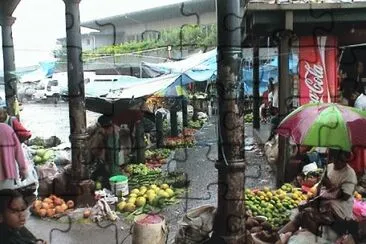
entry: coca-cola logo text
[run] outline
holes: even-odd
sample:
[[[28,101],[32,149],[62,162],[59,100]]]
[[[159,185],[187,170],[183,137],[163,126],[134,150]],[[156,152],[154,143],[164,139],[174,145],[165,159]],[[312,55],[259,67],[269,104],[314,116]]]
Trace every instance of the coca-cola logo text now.
[[[309,94],[310,102],[323,102],[324,84],[324,80],[323,82],[324,76],[324,69],[321,65],[315,64],[314,63],[312,68],[308,62],[305,62],[305,73],[304,77],[305,79],[305,83],[309,90]]]

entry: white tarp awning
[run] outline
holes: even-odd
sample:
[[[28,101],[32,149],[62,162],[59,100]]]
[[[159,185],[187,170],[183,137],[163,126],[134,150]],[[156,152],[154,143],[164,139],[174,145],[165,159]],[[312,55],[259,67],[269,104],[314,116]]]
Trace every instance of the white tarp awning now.
[[[167,88],[170,85],[175,82],[179,75],[173,74],[175,75],[167,75],[155,78],[150,79],[145,82],[142,82],[132,86],[126,86],[123,88],[117,89],[108,93],[106,97],[106,99],[129,99],[142,97],[152,95],[162,90]]]

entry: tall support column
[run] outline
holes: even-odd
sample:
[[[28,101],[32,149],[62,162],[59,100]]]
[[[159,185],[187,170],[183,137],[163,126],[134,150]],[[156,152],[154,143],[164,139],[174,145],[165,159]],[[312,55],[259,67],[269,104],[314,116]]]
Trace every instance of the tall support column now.
[[[280,34],[280,42],[278,55],[279,55],[279,110],[279,119],[281,120],[287,115],[289,111],[288,106],[292,101],[291,90],[291,84],[289,78],[289,62],[290,46],[291,34],[289,31],[285,31]],[[279,136],[279,155],[277,173],[277,186],[281,186],[285,181],[285,171],[289,158],[289,143],[288,138],[282,137],[284,136]]]
[[[5,92],[6,100],[8,107],[8,113],[11,115],[15,115],[15,108],[14,104],[16,100],[17,90],[17,81],[15,73],[16,69],[15,66],[15,62],[14,47],[12,33],[12,26],[15,22],[15,18],[11,16],[7,16],[2,12],[1,24],[2,30],[2,39],[3,47],[2,45],[3,55],[4,81],[5,85]]]
[[[163,126],[163,116],[161,112],[157,112],[156,115],[156,144],[157,148],[162,148],[164,147],[164,143]]]
[[[260,62],[259,61],[259,44],[258,37],[254,37],[253,40],[253,100],[254,98],[253,105],[253,128],[256,129],[260,129],[260,113],[259,109],[261,104],[260,97],[259,89],[260,87],[259,66]]]
[[[68,84],[69,104],[69,111],[70,129],[71,133],[70,138],[72,149],[72,178],[75,183],[81,180],[82,171],[82,167],[86,159],[85,155],[86,149],[86,141],[87,137],[86,130],[85,95],[84,79],[82,57],[82,50],[80,26],[80,17],[79,6],[80,0],[63,0],[65,4],[66,22],[67,55]]]
[[[144,138],[145,133],[144,132],[144,127],[142,121],[142,120],[136,122],[135,140],[136,142],[136,160],[135,162],[140,164],[141,163],[145,163],[145,154],[146,146]]]
[[[241,46],[241,19],[234,16],[241,16],[240,0],[217,0],[218,54],[217,70],[218,70],[217,82],[219,109],[219,125],[218,160],[216,164],[218,171],[218,207],[214,222],[214,231],[211,240],[212,243],[225,243],[232,244],[245,243],[245,225],[244,214],[245,214],[243,194],[245,179],[244,134],[244,130],[243,111],[239,109],[240,105],[240,87],[239,76],[242,53]]]

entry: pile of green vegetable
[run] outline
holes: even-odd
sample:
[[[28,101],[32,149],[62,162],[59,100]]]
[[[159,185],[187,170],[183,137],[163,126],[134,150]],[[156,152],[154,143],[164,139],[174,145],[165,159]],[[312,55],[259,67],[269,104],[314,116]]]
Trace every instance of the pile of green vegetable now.
[[[129,175],[144,175],[142,176],[149,175],[156,175],[161,173],[161,169],[160,168],[156,168],[152,169],[148,167],[144,164],[129,164],[125,169],[124,171]]]
[[[170,173],[166,172],[162,173],[162,171],[160,168],[156,168],[152,169],[143,164],[138,164],[136,165],[128,165],[124,172],[128,175],[128,184],[130,189],[138,188],[142,186],[146,186],[154,184],[160,185],[165,183],[170,185],[174,187],[180,188],[185,187],[188,183],[187,177],[184,173],[178,172],[174,172]]]
[[[202,120],[197,120],[195,121],[192,120],[188,121],[188,128],[200,129],[204,124],[206,122]]]
[[[245,123],[249,123],[253,122],[253,113],[248,113],[250,114],[246,114],[244,117],[244,121]]]
[[[54,159],[55,155],[54,151],[51,149],[37,148],[39,149],[35,149],[31,150],[31,152],[33,156],[33,161],[35,164],[36,165],[40,165],[45,164],[45,163]]]
[[[162,149],[158,148],[160,149],[156,149],[146,150],[145,152],[145,156],[146,160],[153,159],[159,160],[168,158],[170,156],[171,152],[171,150],[166,148]]]

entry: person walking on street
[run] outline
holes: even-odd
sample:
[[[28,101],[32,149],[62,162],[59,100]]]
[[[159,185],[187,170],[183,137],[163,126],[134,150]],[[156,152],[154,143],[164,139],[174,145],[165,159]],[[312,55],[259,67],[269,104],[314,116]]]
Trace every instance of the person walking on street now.
[[[30,131],[26,129],[20,121],[14,116],[10,116],[7,111],[7,106],[5,101],[4,100],[0,100],[0,122],[8,124],[11,128],[12,127],[16,134],[20,142],[22,143],[26,141],[31,138],[32,135]]]
[[[261,122],[266,123],[269,117],[270,113],[270,111],[269,111],[271,107],[269,98],[269,94],[273,91],[273,85],[271,81],[269,81],[268,88],[263,94],[262,96],[263,98],[262,104],[259,109],[260,110],[260,114]]]
[[[270,82],[274,83],[273,84],[273,90],[269,94],[270,109],[272,118],[271,119],[271,128],[270,135],[268,139],[268,141],[271,141],[274,137],[276,133],[275,132],[275,131],[278,126],[280,122],[279,113],[279,100],[278,102],[279,96],[279,86],[278,82],[275,82],[273,78],[270,78]]]

